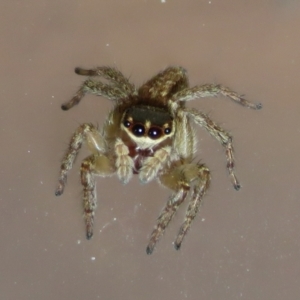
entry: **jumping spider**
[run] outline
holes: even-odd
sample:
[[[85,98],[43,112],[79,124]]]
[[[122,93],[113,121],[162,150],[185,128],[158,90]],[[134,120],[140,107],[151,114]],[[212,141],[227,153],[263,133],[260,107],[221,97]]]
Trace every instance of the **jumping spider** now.
[[[186,108],[186,102],[201,97],[223,95],[244,106],[255,110],[260,109],[263,105],[251,103],[235,92],[221,85],[207,84],[190,88],[188,84],[187,72],[181,67],[170,67],[161,72],[145,83],[138,89],[120,72],[114,68],[108,67],[99,67],[89,70],[78,68],[74,69],[77,74],[90,76],[81,86],[73,98],[68,102],[62,105],[62,110],[67,110],[78,104],[86,94],[93,94],[104,97],[114,102],[114,108],[109,114],[101,131],[92,124],[87,123],[80,125],[73,135],[61,165],[59,181],[55,194],[60,196],[64,190],[68,174],[83,143],[87,144],[92,154],[83,160],[81,167],[81,180],[83,187],[83,204],[87,239],[92,238],[96,199],[95,176],[107,177],[115,174],[123,184],[128,183],[133,174],[138,174],[140,181],[145,184],[156,178],[159,183],[171,189],[173,193],[161,213],[151,235],[149,243],[146,249],[147,254],[151,254],[154,248],[179,206],[189,195],[190,199],[185,218],[174,243],[175,249],[179,249],[186,234],[199,209],[203,197],[210,184],[210,170],[203,164],[194,162],[194,157],[196,150],[196,138],[190,120],[204,128],[224,146],[227,160],[227,167],[233,186],[237,191],[241,188],[234,172],[234,163],[232,137],[204,113],[192,108]],[[97,76],[102,77],[109,83],[104,83],[93,78]]]

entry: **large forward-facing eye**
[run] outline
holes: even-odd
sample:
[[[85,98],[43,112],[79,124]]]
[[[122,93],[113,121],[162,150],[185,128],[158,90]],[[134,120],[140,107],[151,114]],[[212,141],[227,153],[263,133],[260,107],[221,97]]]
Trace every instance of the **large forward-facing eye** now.
[[[140,137],[144,135],[145,133],[145,127],[141,124],[137,124],[133,126],[132,131],[132,132],[135,136]]]
[[[161,137],[162,133],[162,130],[158,127],[151,127],[148,132],[148,136],[152,139],[156,139]]]

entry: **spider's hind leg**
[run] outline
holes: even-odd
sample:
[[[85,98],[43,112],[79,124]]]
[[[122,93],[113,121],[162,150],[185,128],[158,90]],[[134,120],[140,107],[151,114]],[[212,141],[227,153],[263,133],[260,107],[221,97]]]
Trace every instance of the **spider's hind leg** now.
[[[135,86],[129,82],[128,78],[125,77],[120,71],[116,69],[111,67],[101,66],[102,67],[98,67],[91,69],[75,68],[75,73],[79,75],[94,77],[92,76],[98,76],[102,77],[106,79],[114,85],[116,86],[129,95],[135,92]]]
[[[94,69],[89,69],[75,68],[75,72],[79,75],[88,76],[92,77],[84,81],[83,83],[71,100],[65,103],[61,106],[62,110],[68,110],[79,103],[83,97],[87,94],[93,94],[107,98],[107,99],[117,101],[115,100],[126,99],[132,95],[136,93],[134,85],[130,83],[128,79],[119,71],[113,68],[109,67],[99,67]],[[107,79],[108,83],[104,83],[98,80],[93,79],[91,78],[97,76]]]
[[[187,88],[183,90],[180,90],[176,93],[172,97],[174,101],[189,101],[197,99],[195,98],[211,97],[215,97],[219,95],[222,95],[229,98],[235,102],[245,107],[257,110],[262,108],[262,104],[257,102],[257,104],[247,100],[241,95],[230,89],[222,85],[210,84],[203,84],[205,85],[196,86],[191,88]]]
[[[88,76],[99,76],[111,81],[118,83],[124,82],[128,83],[128,79],[119,71],[116,69],[111,67],[101,66],[102,67],[98,67],[91,69],[85,69],[78,67],[75,68],[75,73],[79,75]]]

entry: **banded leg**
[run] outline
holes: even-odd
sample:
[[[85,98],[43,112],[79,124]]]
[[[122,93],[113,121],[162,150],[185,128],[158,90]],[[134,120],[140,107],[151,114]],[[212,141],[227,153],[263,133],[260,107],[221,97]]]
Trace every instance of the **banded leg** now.
[[[198,212],[201,204],[201,202],[205,193],[209,187],[210,181],[210,174],[208,168],[203,165],[199,165],[199,177],[193,189],[190,202],[186,213],[185,220],[180,229],[174,244],[175,249],[178,250],[180,249],[182,242],[191,225],[191,224]]]
[[[134,93],[135,89],[134,85],[129,82],[129,81],[121,72],[114,68],[103,66],[101,67],[97,67],[93,69],[91,69],[75,68],[75,73],[79,75],[88,76],[99,76],[111,81],[124,91],[126,91],[128,95]]]
[[[161,213],[158,219],[150,238],[150,241],[146,249],[147,254],[151,254],[153,251],[156,244],[163,234],[167,226],[176,212],[179,206],[186,198],[191,188],[192,188],[191,201],[188,208],[185,221],[182,226],[174,245],[176,250],[180,248],[182,241],[198,211],[202,198],[209,185],[210,179],[209,170],[204,165],[179,163],[180,164],[160,177],[161,184],[174,190],[175,192],[168,201],[166,206]]]
[[[191,118],[194,122],[204,128],[215,138],[224,146],[226,152],[227,162],[227,168],[233,185],[236,190],[240,190],[240,185],[236,176],[234,172],[234,158],[233,151],[232,136],[213,121],[204,113],[196,110],[197,109],[185,109],[185,111]]]
[[[96,148],[102,149],[104,146],[102,142],[101,137],[99,133],[95,127],[91,124],[85,123],[78,127],[78,128],[73,135],[70,142],[69,147],[62,161],[60,169],[59,183],[58,184],[55,193],[56,196],[63,194],[63,193],[67,179],[67,174],[72,168],[73,164],[80,149],[84,141],[88,138],[88,143],[91,149],[91,145],[94,144]]]
[[[194,98],[205,97],[214,97],[220,94],[231,99],[232,100],[246,107],[251,108],[256,110],[262,108],[262,104],[260,103],[256,104],[249,101],[243,98],[244,97],[226,87],[221,85],[209,84],[204,84],[206,85],[196,86],[191,88],[187,88],[178,92],[172,97],[174,101],[178,102],[179,101],[188,101],[196,99]]]
[[[113,68],[109,67],[98,67],[94,69],[89,69],[75,68],[75,72],[79,75],[89,76],[93,77],[95,76],[99,76],[111,81],[111,84],[105,84],[100,81],[97,81],[90,78],[85,81],[77,92],[71,100],[60,107],[64,110],[68,110],[79,103],[84,96],[89,93],[94,94],[105,97],[111,100],[119,100],[123,98],[126,98],[130,95],[135,93],[135,88],[123,74],[119,71]]]
[[[94,94],[100,96],[102,96],[110,100],[116,100],[114,101],[124,98],[128,97],[127,93],[120,88],[114,85],[111,85],[103,83],[102,82],[91,79],[87,79],[81,86],[72,99],[61,106],[62,110],[68,110],[79,103],[86,94]]]
[[[171,220],[177,210],[179,206],[185,199],[187,195],[188,191],[183,188],[182,188],[170,198],[166,206],[161,213],[157,221],[157,224],[154,229],[151,235],[149,243],[146,249],[146,253],[151,255],[153,251],[156,244],[163,234],[165,230],[165,229]]]
[[[86,227],[86,235],[87,239],[91,239],[93,235],[93,231],[94,217],[95,211],[97,204],[96,190],[95,183],[95,172],[94,167],[96,164],[96,155],[92,155],[87,158],[83,160],[81,167],[81,182],[83,186],[83,199],[84,215]]]

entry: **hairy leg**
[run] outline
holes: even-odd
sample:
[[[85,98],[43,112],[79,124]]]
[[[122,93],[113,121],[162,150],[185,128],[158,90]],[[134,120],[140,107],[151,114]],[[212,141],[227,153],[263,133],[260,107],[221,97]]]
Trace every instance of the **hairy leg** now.
[[[191,200],[187,212],[185,220],[175,242],[175,248],[179,249],[181,245],[182,241],[198,211],[202,198],[209,185],[210,179],[209,170],[204,165],[176,162],[177,166],[163,174],[160,178],[161,184],[175,191],[175,192],[168,201],[165,207],[158,218],[157,223],[151,235],[149,243],[146,250],[147,254],[151,254],[153,251],[156,244],[163,234],[167,226],[176,212],[181,203],[185,200],[191,188],[192,189]]]
[[[199,210],[201,202],[205,193],[209,187],[210,181],[210,175],[209,171],[207,167],[203,165],[198,166],[199,169],[198,178],[196,183],[193,188],[189,205],[186,214],[184,222],[181,227],[175,241],[174,246],[176,250],[180,249],[183,240]]]
[[[115,167],[112,161],[104,154],[98,153],[90,156],[83,160],[81,166],[81,182],[83,186],[83,199],[84,215],[86,226],[86,233],[87,239],[91,238],[93,234],[94,215],[97,204],[96,188],[95,175],[104,177],[111,176],[115,173]]]
[[[227,97],[240,104],[246,107],[254,109],[259,109],[263,108],[261,103],[256,104],[249,101],[243,98],[244,97],[226,87],[221,85],[209,84],[204,84],[206,85],[196,86],[192,88],[187,88],[178,92],[173,95],[172,99],[177,102],[184,101],[188,101],[193,100],[200,97],[212,97],[216,96],[220,94]]]
[[[234,158],[233,151],[232,136],[213,121],[204,113],[199,111],[195,109],[187,109],[183,109],[190,117],[194,122],[204,128],[215,138],[224,146],[226,152],[227,162],[227,168],[232,182],[235,189],[238,190],[240,189],[240,185],[236,176],[234,172]]]
[[[179,206],[185,199],[187,195],[188,191],[183,188],[181,188],[175,193],[174,193],[168,201],[167,204],[161,213],[158,219],[157,220],[157,225],[155,226],[150,238],[150,240],[146,249],[146,253],[151,255],[153,251],[156,244],[163,234],[165,230],[165,229],[171,220],[177,210]]]
[[[90,78],[83,82],[83,83],[72,99],[61,106],[62,110],[68,110],[79,103],[86,94],[94,94],[100,96],[102,96],[110,100],[114,100],[115,101],[124,98],[128,97],[127,93],[120,88],[116,86],[103,83],[101,81],[97,81]]]
[[[128,95],[134,93],[135,89],[134,85],[130,83],[128,79],[119,71],[116,69],[111,67],[101,66],[102,67],[97,67],[93,69],[91,69],[75,68],[75,72],[79,75],[90,76],[99,76],[104,78],[112,82],[124,91],[126,91]]]
[[[86,140],[88,144],[91,151],[95,153],[97,151],[103,151],[104,143],[100,134],[97,129],[93,124],[86,123],[79,126],[75,132],[72,137],[65,155],[63,158],[60,170],[59,182],[57,187],[55,193],[58,196],[62,194],[64,190],[67,179],[67,174],[72,168],[73,164],[82,145]]]
[[[93,232],[94,216],[97,203],[94,169],[95,163],[95,154],[87,158],[82,162],[81,169],[81,182],[83,186],[83,197],[84,215],[86,226],[86,236],[88,240],[93,236]]]

